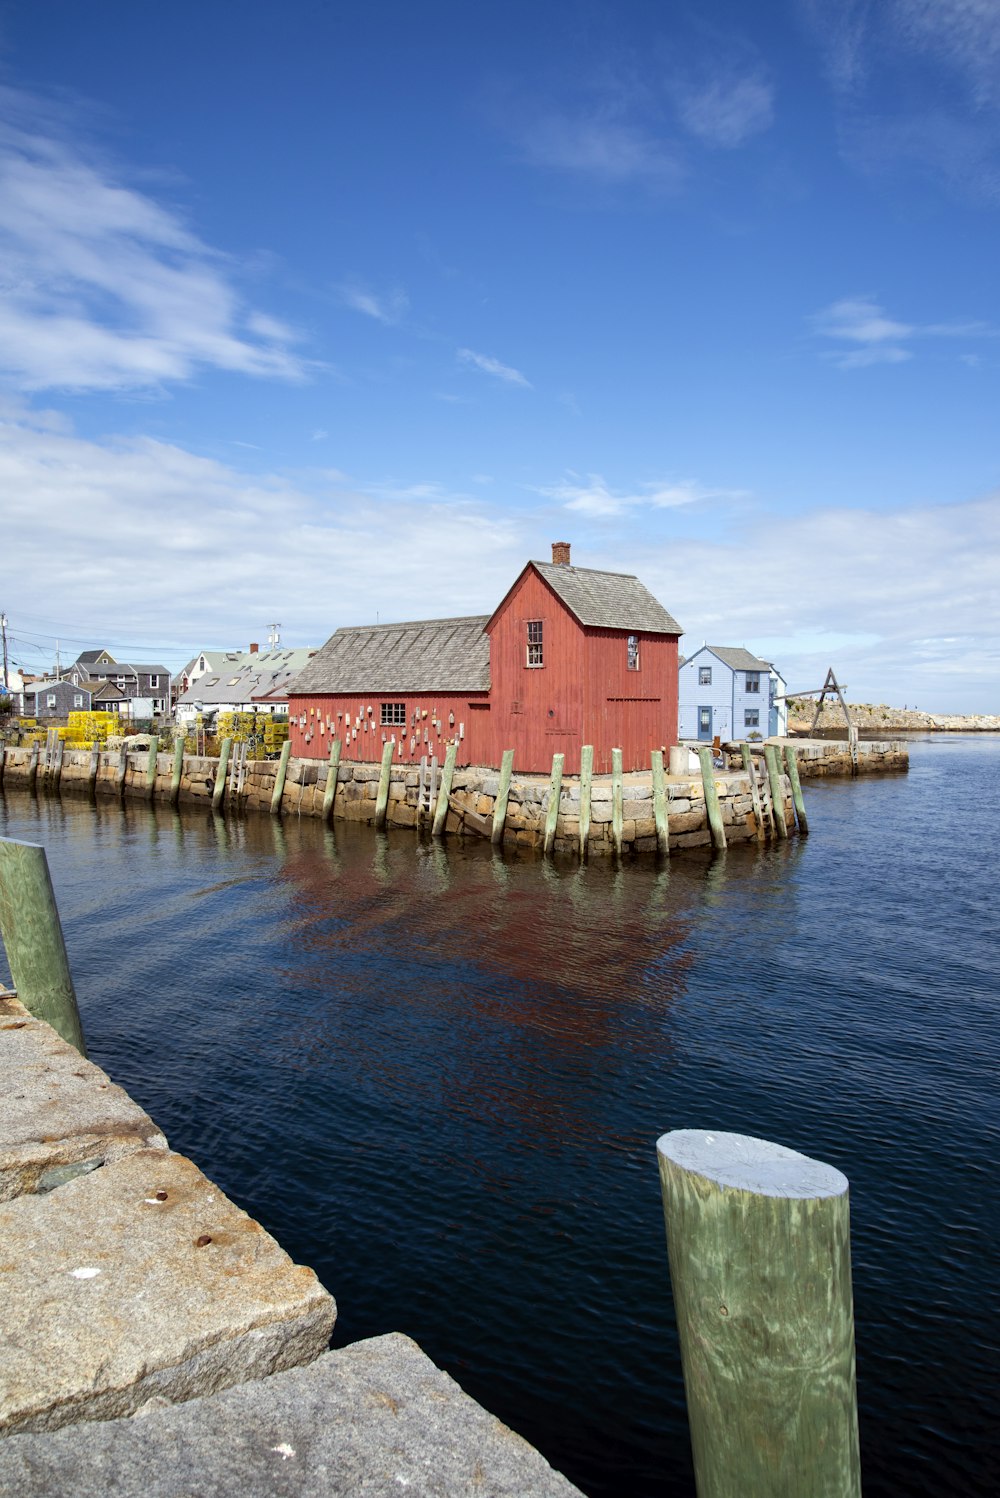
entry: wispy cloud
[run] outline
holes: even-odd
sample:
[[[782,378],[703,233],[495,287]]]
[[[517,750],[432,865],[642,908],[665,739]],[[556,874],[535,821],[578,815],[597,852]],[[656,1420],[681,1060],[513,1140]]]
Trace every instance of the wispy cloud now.
[[[525,376],[517,369],[502,363],[495,358],[481,354],[467,348],[459,348],[456,355],[460,362],[474,367],[504,382],[530,389],[531,385]]]
[[[1000,201],[1000,174],[995,157],[1000,146],[1000,8],[991,0],[849,0],[798,0],[799,7],[820,44],[838,103],[841,145],[846,159],[869,173],[915,172],[939,181],[961,196]]]
[[[394,325],[399,323],[405,315],[409,306],[408,298],[404,290],[396,288],[384,293],[378,294],[356,283],[351,283],[340,286],[339,293],[345,305],[386,325]]]
[[[539,115],[519,129],[519,142],[526,159],[534,165],[583,176],[607,185],[616,185],[634,182],[666,189],[678,188],[687,173],[680,153],[673,141],[658,135],[647,125],[618,118],[613,111],[597,110],[591,113],[551,112]]]
[[[34,107],[30,95],[0,87],[0,107],[9,122],[0,127],[0,370],[24,388],[118,389],[148,387],[191,378],[200,368],[211,367],[259,377],[300,380],[309,367],[289,346],[296,336],[284,323],[247,305],[236,288],[234,265],[201,241],[176,210],[123,183],[112,167],[85,156],[81,147]]]
[[[994,339],[1000,336],[1000,330],[981,320],[958,320],[951,322],[909,324],[893,319],[871,296],[854,296],[839,300],[812,317],[810,321],[814,333],[839,345],[826,355],[841,368],[857,368],[880,364],[898,364],[912,359],[915,351],[907,345],[921,338],[944,339]]]
[[[584,479],[570,473],[564,483],[540,488],[538,492],[563,504],[567,510],[593,517],[617,516],[638,508],[667,509],[690,505],[709,500],[735,500],[747,497],[746,491],[710,488],[693,481],[647,483],[634,492],[613,492],[601,475],[591,474]]]
[[[729,70],[698,81],[675,75],[669,85],[680,122],[687,131],[707,144],[730,149],[741,146],[751,137],[769,128],[773,120],[774,89],[761,71],[743,75]]]

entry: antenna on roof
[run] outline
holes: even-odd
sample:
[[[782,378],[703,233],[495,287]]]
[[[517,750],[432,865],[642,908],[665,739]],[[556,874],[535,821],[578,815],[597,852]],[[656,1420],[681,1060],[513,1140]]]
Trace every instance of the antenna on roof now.
[[[280,644],[280,636],[281,624],[278,622],[268,624],[268,645],[269,649],[276,649]]]

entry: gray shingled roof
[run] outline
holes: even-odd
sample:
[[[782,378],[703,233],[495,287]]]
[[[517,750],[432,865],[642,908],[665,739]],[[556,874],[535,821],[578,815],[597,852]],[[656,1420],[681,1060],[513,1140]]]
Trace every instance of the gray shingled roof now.
[[[745,647],[723,647],[708,644],[707,648],[732,670],[769,671],[768,663],[753,655]]]
[[[190,685],[187,691],[178,698],[177,705],[186,707],[199,703],[208,708],[234,704],[247,705],[266,696],[284,696],[290,683],[315,654],[309,647],[290,649],[280,646],[268,651],[233,653],[233,659],[224,658],[221,668],[216,672],[208,672]]]
[[[489,641],[484,629],[489,616],[468,617],[342,628],[337,630],[295,680],[292,690],[297,693],[347,693],[352,694],[485,691],[490,687]]]
[[[571,565],[535,561],[532,565],[583,626],[654,633],[682,634],[681,626],[635,576],[576,567]]]

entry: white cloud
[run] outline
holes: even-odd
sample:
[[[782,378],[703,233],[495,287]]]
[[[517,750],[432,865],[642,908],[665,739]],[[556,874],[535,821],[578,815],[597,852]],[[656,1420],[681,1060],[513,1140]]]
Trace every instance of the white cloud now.
[[[815,334],[846,346],[827,354],[839,367],[847,369],[886,363],[902,363],[914,357],[913,349],[904,346],[918,339],[995,339],[1000,336],[1000,330],[981,320],[967,320],[922,324],[909,324],[895,320],[871,297],[856,296],[841,299],[811,317],[810,322]],[[965,353],[958,356],[965,363],[978,363],[977,355]]]
[[[614,493],[601,475],[591,474],[584,480],[571,473],[562,484],[540,488],[538,492],[561,502],[568,510],[592,517],[617,516],[638,508],[669,509],[698,503],[707,500],[732,500],[746,498],[745,491],[709,488],[690,480],[667,483],[647,483],[635,492]]]
[[[504,364],[492,357],[477,353],[467,348],[459,348],[456,354],[460,362],[470,365],[505,382],[531,389],[530,383],[520,371]]]
[[[685,129],[706,143],[725,148],[737,148],[752,136],[769,128],[773,120],[773,88],[760,73],[741,75],[724,73],[696,84],[679,78],[670,85],[679,118]]]
[[[568,172],[611,185],[637,182],[661,188],[678,188],[684,180],[685,168],[675,145],[642,125],[619,118],[604,109],[588,113],[549,113],[538,116],[520,130],[518,138],[526,159],[534,165]]]
[[[24,388],[116,389],[142,387],[191,378],[201,367],[213,367],[251,375],[292,380],[303,378],[308,366],[288,348],[295,336],[285,324],[246,305],[235,288],[232,265],[197,238],[177,212],[122,184],[110,168],[87,159],[77,144],[34,116],[30,96],[0,87],[0,107],[21,123],[0,125],[0,370]]]
[[[408,311],[409,303],[406,293],[400,288],[395,288],[386,293],[378,294],[355,283],[340,287],[340,295],[346,305],[386,325],[397,325]]]

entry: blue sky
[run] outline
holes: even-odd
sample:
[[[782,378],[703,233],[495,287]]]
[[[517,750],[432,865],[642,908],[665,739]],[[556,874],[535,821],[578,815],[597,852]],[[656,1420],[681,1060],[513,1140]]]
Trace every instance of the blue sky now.
[[[320,644],[339,624],[490,611],[528,557],[548,557],[551,540],[571,540],[575,563],[637,573],[685,626],[683,646],[743,643],[778,662],[792,687],[818,686],[832,663],[854,698],[956,711],[1000,711],[997,213],[1000,209],[1000,8],[991,0],[700,0],[699,4],[273,3],[0,0],[0,594],[19,662],[33,670],[92,644],[177,667],[199,648],[262,641],[278,619],[285,644]]]

